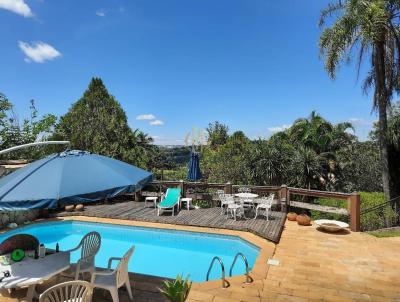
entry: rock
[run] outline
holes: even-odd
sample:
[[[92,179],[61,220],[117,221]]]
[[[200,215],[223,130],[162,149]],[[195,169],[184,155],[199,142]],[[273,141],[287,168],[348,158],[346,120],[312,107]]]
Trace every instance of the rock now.
[[[75,210],[78,211],[83,211],[84,209],[84,205],[82,204],[78,204],[77,206],[76,204]]]
[[[70,212],[74,210],[74,205],[67,205],[69,206],[65,206],[65,211]]]

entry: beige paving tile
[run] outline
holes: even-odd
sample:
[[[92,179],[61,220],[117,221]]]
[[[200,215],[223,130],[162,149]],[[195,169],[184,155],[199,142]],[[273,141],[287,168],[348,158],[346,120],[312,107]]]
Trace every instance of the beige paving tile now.
[[[175,229],[236,235],[261,247],[261,251],[251,274],[255,280],[251,285],[243,284],[244,276],[229,277],[230,287],[222,290],[220,280],[201,283],[194,283],[189,298],[188,302],[260,301],[258,302],[277,301],[301,302],[308,301],[378,301],[400,301],[400,285],[399,281],[400,261],[398,254],[400,247],[400,240],[379,239],[363,233],[353,233],[338,235],[319,232],[314,226],[306,227],[299,227],[296,223],[287,222],[279,244],[275,245],[253,234],[237,231],[167,225],[152,223],[107,219],[96,219],[84,217],[78,219],[111,223],[124,223],[130,225]],[[139,289],[135,290],[137,301],[164,301],[163,297],[151,290],[152,284],[141,280]],[[11,302],[18,301],[19,293],[9,297],[0,297],[1,302]],[[269,257],[280,261],[280,266],[270,266],[265,263]],[[122,301],[126,301],[126,295],[123,295]],[[101,298],[95,301],[107,301]]]

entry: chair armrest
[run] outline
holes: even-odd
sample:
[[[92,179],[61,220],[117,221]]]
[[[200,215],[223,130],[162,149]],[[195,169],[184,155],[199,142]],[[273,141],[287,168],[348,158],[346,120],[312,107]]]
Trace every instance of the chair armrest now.
[[[110,269],[111,269],[111,267],[112,261],[121,260],[123,259],[119,257],[111,257],[110,259],[109,257],[108,264],[107,268]]]

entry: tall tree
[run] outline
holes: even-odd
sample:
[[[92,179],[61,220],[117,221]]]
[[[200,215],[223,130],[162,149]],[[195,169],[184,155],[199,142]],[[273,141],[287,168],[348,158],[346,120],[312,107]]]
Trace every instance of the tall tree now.
[[[47,114],[41,117],[38,116],[38,112],[34,100],[30,100],[30,117],[20,121],[14,110],[12,103],[2,94],[0,94],[0,149],[6,149],[15,146],[45,140],[52,134],[57,118],[51,114]],[[50,150],[54,150],[54,147],[49,146],[49,147],[32,148],[19,150],[3,156],[6,158],[13,158],[36,159],[46,154]]]
[[[206,130],[208,134],[208,141],[209,145],[213,148],[215,148],[218,146],[225,144],[227,141],[229,136],[228,133],[229,127],[217,121],[213,123],[210,123]]]
[[[370,58],[370,70],[364,82],[364,89],[374,88],[373,107],[378,111],[379,121],[379,139],[382,174],[383,189],[386,199],[391,199],[391,189],[387,131],[387,110],[390,104],[394,91],[399,90],[400,57],[399,21],[400,7],[400,1],[396,0],[339,0],[332,3],[321,13],[320,26],[323,27],[327,18],[335,16],[336,20],[329,26],[325,27],[320,38],[320,51],[325,60],[325,67],[332,80],[336,77],[337,70],[341,62],[349,62],[358,49],[358,71],[366,55]]]
[[[90,83],[88,88],[77,102],[73,104],[68,113],[61,117],[56,130],[58,135],[71,141],[72,147],[97,153],[129,162],[144,167],[146,166],[147,159],[145,153],[141,152],[133,132],[128,124],[127,117],[119,102],[108,92],[105,86],[100,78],[93,78]]]

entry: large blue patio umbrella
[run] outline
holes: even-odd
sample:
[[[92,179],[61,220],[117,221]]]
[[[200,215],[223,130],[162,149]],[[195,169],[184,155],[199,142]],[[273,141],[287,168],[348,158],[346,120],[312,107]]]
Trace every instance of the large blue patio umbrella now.
[[[34,162],[0,179],[0,211],[23,210],[38,208],[52,208],[72,204],[97,201],[123,194],[135,192],[139,190],[152,180],[153,175],[146,171],[121,161],[84,151],[74,150],[51,155],[43,159]]]
[[[191,181],[197,181],[201,179],[202,177],[202,175],[200,169],[200,164],[199,153],[195,152],[191,152],[191,154],[188,166],[188,172],[187,179]]]

